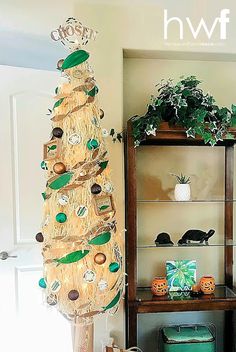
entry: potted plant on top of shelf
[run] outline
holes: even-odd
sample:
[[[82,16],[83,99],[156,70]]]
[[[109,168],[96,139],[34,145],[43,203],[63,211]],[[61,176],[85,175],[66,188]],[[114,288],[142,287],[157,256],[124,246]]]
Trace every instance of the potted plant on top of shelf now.
[[[149,136],[147,135],[156,135],[158,129],[163,121],[167,122],[171,126],[176,126],[183,127],[186,131],[187,137],[194,138],[198,135],[204,140],[205,144],[209,144],[213,147],[218,141],[222,141],[225,138],[230,139],[234,137],[230,132],[230,128],[236,126],[236,105],[232,104],[231,109],[224,107],[220,107],[215,103],[215,99],[208,93],[204,93],[199,86],[201,82],[194,76],[185,77],[183,75],[177,85],[170,79],[166,81],[162,80],[160,84],[157,85],[158,89],[158,96],[151,96],[151,100],[148,105],[148,109],[144,116],[134,116],[132,119],[134,143],[136,147]]]
[[[186,176],[181,173],[182,174],[178,175],[171,173],[171,175],[175,177],[177,181],[177,183],[175,186],[174,194],[175,196],[175,200],[178,201],[189,201],[191,197],[190,181],[190,177]]]

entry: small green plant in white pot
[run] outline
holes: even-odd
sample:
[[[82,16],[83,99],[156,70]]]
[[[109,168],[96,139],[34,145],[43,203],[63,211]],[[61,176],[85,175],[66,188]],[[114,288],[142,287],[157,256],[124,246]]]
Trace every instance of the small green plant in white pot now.
[[[175,186],[174,194],[176,202],[177,201],[189,201],[191,198],[190,179],[191,178],[187,176],[182,174],[178,175],[171,173],[171,175],[175,177],[177,181],[177,183]]]

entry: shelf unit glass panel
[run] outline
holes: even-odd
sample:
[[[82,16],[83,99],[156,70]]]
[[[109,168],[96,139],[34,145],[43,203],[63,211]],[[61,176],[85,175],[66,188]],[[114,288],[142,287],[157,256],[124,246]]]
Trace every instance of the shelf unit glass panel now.
[[[176,180],[170,173],[179,174],[190,176],[191,186],[191,200],[224,200],[225,196],[224,191],[225,187],[224,182],[224,171],[225,153],[224,147],[213,148],[209,146],[157,146],[146,146],[137,148],[137,199],[142,200],[157,200],[170,201],[174,200],[174,191]]]
[[[156,204],[169,203],[176,203],[180,204],[191,203],[219,203],[232,202],[236,202],[236,199],[194,199],[187,201],[177,201],[173,199],[164,200],[151,200],[139,199],[138,198],[137,203],[152,203]]]
[[[210,299],[231,299],[229,298],[235,299],[236,297],[236,292],[235,292],[226,286],[224,285],[216,285],[216,289],[215,290],[214,295],[204,295],[197,297],[191,297],[189,291],[183,292],[170,292],[165,296],[153,296],[152,291],[151,293],[150,287],[138,287],[137,292],[137,301],[165,301],[167,302],[175,300],[196,300],[198,301]]]
[[[211,229],[215,230],[214,235],[209,239],[208,243],[211,245],[224,245],[224,203],[195,203],[190,205],[184,202],[180,204],[176,202],[170,206],[169,203],[157,204],[159,203],[138,203],[137,208],[137,236],[138,234],[137,246],[139,247],[155,245],[155,240],[158,234],[164,232],[169,234],[172,242],[176,244],[186,231],[190,229],[199,229],[207,232]]]
[[[204,244],[196,243],[184,244],[180,245],[176,244],[172,245],[160,245],[156,246],[155,244],[138,244],[137,249],[152,249],[161,250],[165,248],[176,248],[181,249],[196,248],[200,249],[201,248],[218,247],[231,246],[236,246],[236,242],[234,241],[229,240],[224,243],[209,243],[208,245]],[[222,237],[223,239],[223,234]]]
[[[191,247],[178,249],[175,247],[169,247],[157,249],[158,248],[141,249],[137,249],[137,285],[143,287],[150,287],[153,277],[166,276],[166,261],[177,260],[196,260],[197,274],[197,282],[202,276],[209,275],[213,275],[217,284],[224,284],[224,246],[206,246],[201,248]]]

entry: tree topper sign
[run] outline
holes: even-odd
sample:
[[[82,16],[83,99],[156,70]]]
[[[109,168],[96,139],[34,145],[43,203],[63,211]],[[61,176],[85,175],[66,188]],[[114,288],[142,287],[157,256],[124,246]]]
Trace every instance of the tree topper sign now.
[[[52,31],[51,34],[51,38],[55,41],[61,41],[62,44],[67,47],[72,51],[80,49],[82,45],[83,46],[87,44],[89,40],[95,40],[98,32],[94,30],[84,26],[76,19],[72,17],[71,17],[66,20],[66,21],[64,25],[60,25],[57,29]]]

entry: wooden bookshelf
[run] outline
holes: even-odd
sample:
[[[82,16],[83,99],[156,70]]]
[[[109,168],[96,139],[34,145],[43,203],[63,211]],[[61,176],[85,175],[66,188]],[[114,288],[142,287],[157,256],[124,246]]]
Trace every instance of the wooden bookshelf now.
[[[216,144],[225,148],[225,199],[220,201],[224,202],[224,243],[220,245],[224,247],[224,285],[217,286],[214,295],[192,298],[191,296],[181,295],[176,300],[170,293],[166,296],[160,297],[153,297],[149,288],[142,288],[137,285],[137,200],[136,148],[134,148],[134,142],[132,134],[132,120],[130,119],[127,124],[127,131],[125,151],[126,163],[126,226],[127,230],[126,243],[126,256],[128,279],[128,285],[126,298],[127,318],[127,347],[129,347],[137,345],[137,318],[138,314],[147,313],[170,312],[199,311],[207,311],[220,310],[225,311],[224,341],[225,347],[224,351],[230,352],[234,352],[234,335],[232,332],[234,322],[233,319],[233,312],[236,307],[236,291],[233,286],[233,250],[234,246],[233,237],[233,207],[234,201],[233,197],[234,165],[234,145],[236,142],[236,129],[230,129],[235,139],[226,139]],[[161,145],[172,146],[170,145],[191,146],[205,146],[203,141],[199,136],[195,139],[187,138],[184,128],[174,127],[169,127],[168,123],[163,123],[158,131],[156,136],[150,136],[137,148],[142,148],[149,145],[157,147]],[[202,250],[199,246],[197,250]]]

